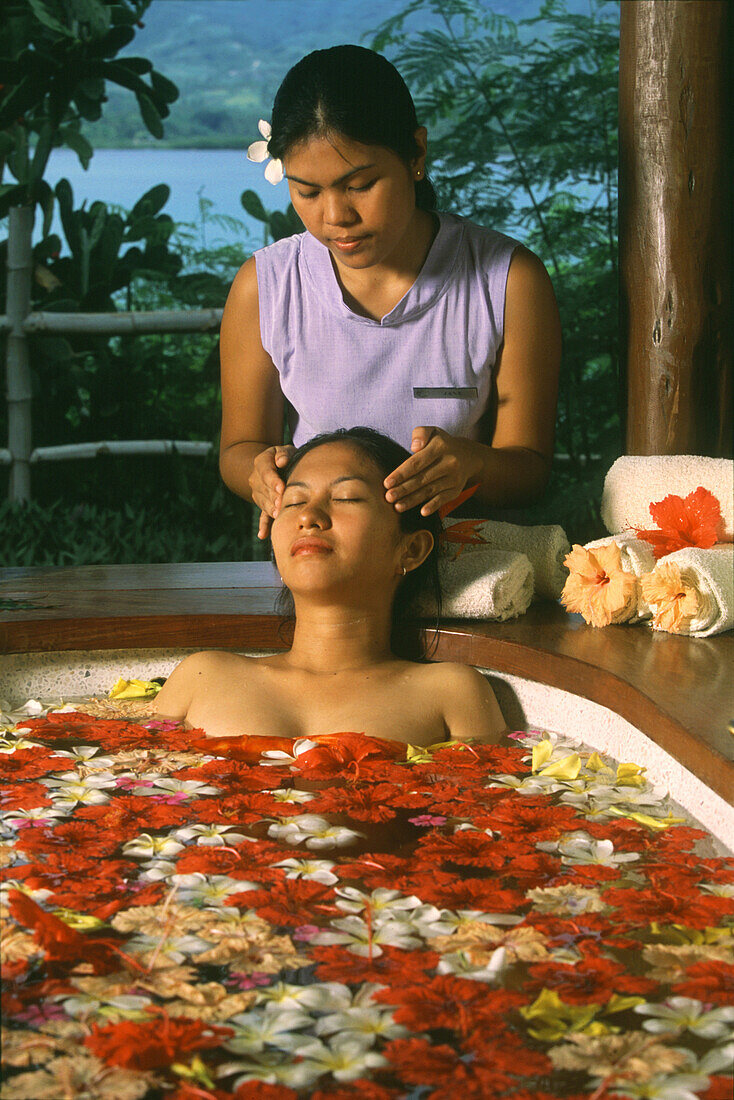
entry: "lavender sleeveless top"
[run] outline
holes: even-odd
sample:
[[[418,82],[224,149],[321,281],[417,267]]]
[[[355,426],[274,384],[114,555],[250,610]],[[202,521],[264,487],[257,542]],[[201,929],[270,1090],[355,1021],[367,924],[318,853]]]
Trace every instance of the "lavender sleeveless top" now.
[[[457,216],[441,213],[439,229],[415,283],[389,313],[377,321],[354,313],[343,300],[328,249],[307,232],[281,240],[255,252],[262,344],[279,372],[281,389],[290,407],[292,441],[297,447],[320,432],[361,425],[373,427],[409,448],[413,427],[433,424],[454,435],[476,439],[489,397],[492,371],[502,341],[505,294],[509,264],[517,242],[500,233],[479,226]]]

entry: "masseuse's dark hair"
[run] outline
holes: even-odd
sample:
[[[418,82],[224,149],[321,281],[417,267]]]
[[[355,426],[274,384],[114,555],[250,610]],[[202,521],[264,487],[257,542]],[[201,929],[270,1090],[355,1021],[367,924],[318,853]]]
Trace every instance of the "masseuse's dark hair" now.
[[[412,97],[404,81],[393,65],[379,53],[357,45],[340,45],[310,53],[294,65],[286,75],[275,97],[271,122],[272,133],[268,145],[270,156],[281,160],[293,146],[314,136],[341,135],[363,144],[380,146],[390,149],[407,165],[420,151],[414,136],[419,125]],[[416,205],[429,211],[436,209],[436,195],[432,183],[425,177],[415,182]]]
[[[437,513],[425,517],[420,514],[420,508],[416,507],[403,512],[396,512],[402,531],[429,530],[433,537],[433,547],[424,562],[401,579],[395,595],[392,611],[391,648],[396,656],[410,660],[426,660],[435,647],[441,611],[441,590],[438,569],[438,549],[442,523]],[[354,427],[317,435],[297,449],[286,466],[280,473],[285,484],[301,459],[310,451],[324,444],[341,443],[352,445],[371,461],[384,478],[410,457],[410,453],[394,440],[369,427]],[[295,618],[292,594],[284,584],[276,600],[276,610],[288,624]],[[416,608],[430,606],[434,641],[432,645],[427,645],[424,632],[425,623],[419,622]]]

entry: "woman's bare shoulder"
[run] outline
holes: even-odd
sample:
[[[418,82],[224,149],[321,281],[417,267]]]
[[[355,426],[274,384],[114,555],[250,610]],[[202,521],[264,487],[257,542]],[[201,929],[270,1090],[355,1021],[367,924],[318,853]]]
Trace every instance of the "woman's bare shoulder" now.
[[[426,666],[425,683],[439,703],[451,738],[455,740],[475,739],[487,742],[496,742],[507,728],[492,688],[487,678],[473,666],[452,662],[437,662]]]

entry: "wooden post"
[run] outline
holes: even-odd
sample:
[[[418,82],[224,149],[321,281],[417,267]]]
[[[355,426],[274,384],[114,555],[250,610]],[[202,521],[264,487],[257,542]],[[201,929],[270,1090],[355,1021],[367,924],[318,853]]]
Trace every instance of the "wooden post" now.
[[[32,394],[27,339],[23,326],[30,309],[32,268],[32,235],[34,212],[32,206],[11,207],[9,214],[6,312],[9,324],[6,349],[6,389],[8,413],[8,447],[11,457],[8,499],[15,502],[31,500],[30,460],[32,440],[31,401]]]
[[[732,12],[729,0],[625,0],[621,6],[620,57],[620,207],[621,347],[626,356],[628,454],[697,454],[723,456],[731,455],[732,403],[732,234],[731,118]]]

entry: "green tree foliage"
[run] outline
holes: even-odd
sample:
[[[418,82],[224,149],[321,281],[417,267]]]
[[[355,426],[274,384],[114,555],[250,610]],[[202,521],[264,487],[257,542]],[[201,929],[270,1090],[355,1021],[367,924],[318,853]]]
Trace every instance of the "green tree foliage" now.
[[[382,25],[373,42],[374,48],[389,53],[415,94],[420,120],[429,127],[431,175],[438,188],[441,207],[518,236],[547,264],[561,310],[564,345],[558,425],[558,445],[576,467],[586,464],[593,453],[609,455],[619,448],[616,157],[617,127],[618,3],[590,0],[588,14],[569,13],[559,0],[546,0],[537,18],[514,21],[489,11],[477,0],[411,0],[402,12]],[[410,16],[427,8],[437,17],[430,29],[410,32]]]
[[[86,168],[94,150],[81,132],[82,122],[100,119],[108,82],[132,91],[146,127],[156,138],[163,135],[162,121],[169,113],[169,105],[178,97],[178,88],[142,57],[115,57],[131,41],[151,0],[1,0],[0,67],[5,82],[0,90],[0,218],[14,205],[41,205],[44,213],[44,232],[48,234],[53,214],[54,194],[44,177],[51,149],[64,145],[75,151]],[[16,182],[3,182],[5,166]]]

